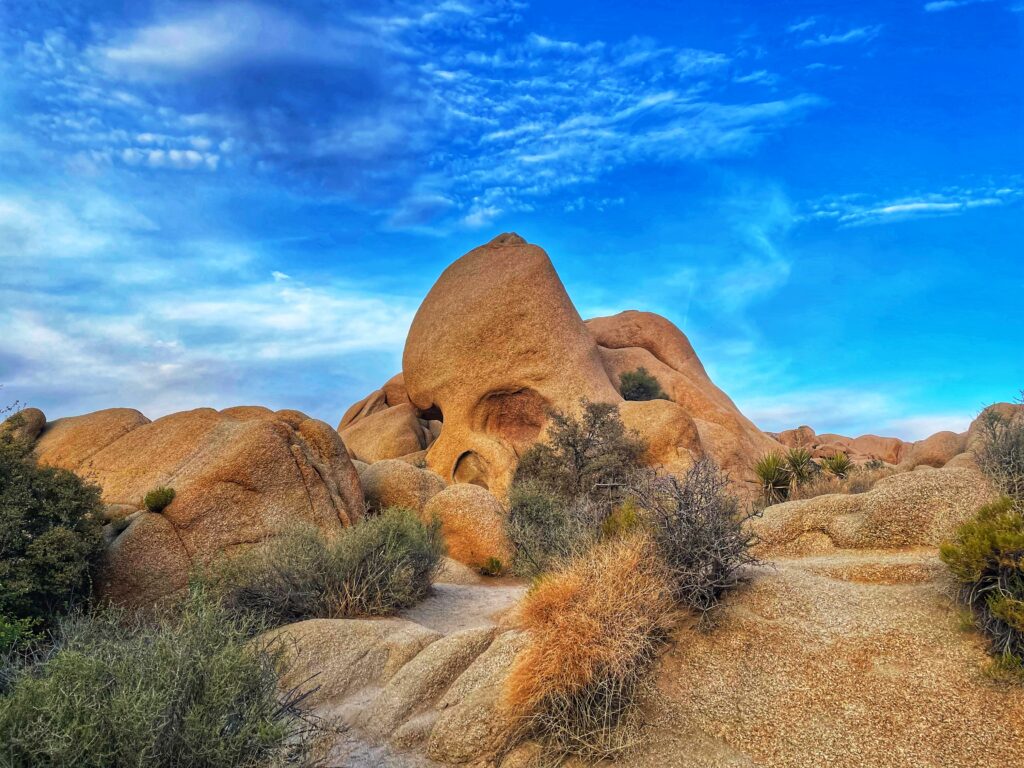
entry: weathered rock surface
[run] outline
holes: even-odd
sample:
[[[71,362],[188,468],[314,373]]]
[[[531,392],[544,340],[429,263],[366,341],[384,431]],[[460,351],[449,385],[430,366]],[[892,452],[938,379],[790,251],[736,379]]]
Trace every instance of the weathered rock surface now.
[[[40,464],[63,467],[102,487],[103,501],[123,511],[141,508],[143,495],[156,486],[172,486],[177,493],[172,504],[159,514],[139,513],[110,546],[97,584],[104,595],[128,604],[145,605],[184,586],[189,568],[196,563],[258,543],[294,522],[311,523],[325,530],[335,530],[361,519],[364,509],[358,476],[337,433],[330,426],[295,411],[272,412],[265,408],[244,407],[224,410],[201,409],[173,414],[151,422],[135,410],[113,409],[47,423],[34,449]]]
[[[395,406],[382,409],[360,418],[339,431],[349,453],[353,458],[369,463],[381,460],[395,458],[422,450],[428,446],[433,438],[428,428],[418,417],[416,410],[410,403],[406,402]]]
[[[45,425],[46,419],[42,411],[36,408],[25,408],[9,416],[0,426],[0,433],[10,433],[15,439],[32,442],[37,438]]]
[[[577,411],[581,398],[619,404],[627,425],[637,430],[650,444],[648,460],[670,471],[684,471],[698,456],[711,455],[739,481],[752,481],[751,465],[758,456],[779,444],[756,428],[710,380],[685,335],[666,319],[650,313],[632,311],[582,322],[545,252],[514,234],[504,234],[461,257],[444,271],[425,299],[412,324],[403,358],[403,373],[349,409],[339,427],[355,457],[370,461],[410,454],[413,441],[423,438],[428,466],[449,483],[477,484],[503,497],[521,452],[545,436],[548,410]],[[623,403],[619,389],[619,375],[643,366],[658,378],[671,400],[645,403]],[[402,424],[400,441],[388,430],[366,428],[366,440],[354,430],[369,422]],[[406,398],[430,436],[417,432],[405,411]],[[371,447],[370,432],[379,436]]]
[[[378,511],[394,506],[406,508],[422,514],[428,502],[446,487],[444,481],[436,474],[428,470],[418,468],[407,462],[397,459],[389,459],[370,464],[360,477],[368,510]]]
[[[983,475],[969,468],[945,468],[940,470],[900,473],[880,479],[870,491],[858,494],[832,494],[770,506],[752,525],[761,540],[759,551],[765,555],[823,552],[835,549],[896,548],[911,546],[937,546],[982,505],[992,499],[994,492]]]
[[[943,431],[932,435],[925,439],[905,446],[900,464],[900,468],[910,470],[922,465],[938,468],[942,467],[954,457],[966,450],[967,444],[967,434],[959,434],[949,431]]]
[[[482,569],[494,558],[507,567],[511,560],[511,548],[504,531],[504,519],[505,511],[501,503],[487,490],[475,485],[460,484],[450,486],[431,498],[423,508],[423,517],[426,522],[436,517],[440,520],[449,556],[473,569]]]

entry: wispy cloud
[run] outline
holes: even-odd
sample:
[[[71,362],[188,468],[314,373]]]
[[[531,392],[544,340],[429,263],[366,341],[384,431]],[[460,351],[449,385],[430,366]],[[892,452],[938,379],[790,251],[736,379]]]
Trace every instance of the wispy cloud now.
[[[931,2],[927,2],[924,6],[924,10],[928,12],[937,12],[949,10],[960,7],[991,2],[995,0],[934,0]]]
[[[915,195],[886,200],[872,200],[868,196],[856,194],[828,198],[812,204],[805,219],[832,220],[843,226],[858,226],[902,221],[913,218],[955,215],[978,209],[1011,205],[1024,201],[1024,188],[1017,180],[1010,185],[971,188],[955,187],[938,192]]]
[[[844,32],[824,33],[804,40],[800,43],[801,47],[820,47],[853,43],[866,43],[876,38],[882,30],[882,25],[855,27]]]

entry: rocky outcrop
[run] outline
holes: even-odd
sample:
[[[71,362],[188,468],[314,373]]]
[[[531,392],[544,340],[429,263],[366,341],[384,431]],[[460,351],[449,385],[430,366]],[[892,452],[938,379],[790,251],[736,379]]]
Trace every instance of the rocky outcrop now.
[[[808,450],[814,458],[825,458],[841,452],[849,456],[855,463],[862,464],[874,460],[879,460],[889,464],[899,464],[908,444],[898,438],[863,435],[855,438],[829,433],[818,435],[811,427],[804,425],[797,428],[783,431],[773,436],[787,448],[802,448]]]
[[[923,465],[938,468],[945,466],[949,461],[966,450],[967,446],[967,434],[959,434],[949,431],[943,431],[932,435],[926,439],[906,445],[899,465],[901,469],[911,470]]]
[[[474,485],[458,484],[450,486],[430,499],[423,511],[423,518],[428,521],[436,518],[440,521],[449,556],[471,568],[479,570],[493,567],[508,566],[511,561],[511,548],[504,531],[504,507],[489,491]]]
[[[711,455],[739,481],[753,479],[749,470],[756,457],[779,444],[757,429],[711,381],[684,334],[666,319],[644,311],[582,321],[545,252],[514,234],[504,234],[461,257],[444,271],[425,299],[412,324],[403,356],[403,373],[349,409],[339,427],[354,456],[369,461],[411,454],[417,441],[426,449],[426,464],[447,482],[477,484],[503,497],[521,452],[544,436],[550,410],[577,411],[581,398],[620,404],[624,422],[649,442],[648,461],[671,471],[681,472],[700,456]],[[621,374],[643,366],[658,378],[670,400],[624,403],[618,386]],[[367,429],[365,439],[355,430],[371,422],[388,428]],[[419,420],[419,430],[410,417],[410,406]],[[382,435],[371,445],[370,433]]]
[[[16,440],[32,442],[37,438],[45,425],[46,419],[42,411],[36,408],[25,408],[9,416],[0,426],[0,434],[9,434]]]
[[[946,468],[939,470],[899,473],[880,479],[870,491],[858,494],[831,494],[769,506],[761,518],[753,521],[752,526],[760,540],[758,548],[763,555],[803,554],[841,549],[880,549],[938,545],[953,534],[958,526],[971,517],[981,505],[991,500],[994,493],[987,480],[976,470],[968,468]]]
[[[360,476],[368,510],[377,512],[390,507],[403,507],[421,514],[430,500],[446,488],[444,481],[434,473],[400,460],[390,459],[371,464]]]
[[[358,477],[338,433],[328,425],[296,411],[273,412],[265,408],[245,407],[222,410],[202,409],[176,413],[151,422],[136,410],[113,409],[47,423],[34,446],[40,464],[62,467],[101,487],[104,502],[122,516],[134,510],[129,525],[112,540],[97,585],[103,594],[126,604],[145,605],[184,586],[191,566],[256,544],[295,522],[311,523],[325,530],[337,530],[362,518],[364,506]],[[158,514],[141,510],[143,496],[156,486],[170,486],[177,492],[173,503]]]

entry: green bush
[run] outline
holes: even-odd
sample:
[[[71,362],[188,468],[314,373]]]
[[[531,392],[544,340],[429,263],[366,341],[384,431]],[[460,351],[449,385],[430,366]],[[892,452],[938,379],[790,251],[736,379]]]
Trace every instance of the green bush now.
[[[0,434],[0,618],[12,625],[23,619],[46,622],[71,608],[75,602],[88,597],[92,578],[103,548],[100,491],[66,470],[38,466],[30,454],[30,446],[8,434]]]
[[[762,495],[765,503],[769,505],[784,501],[789,497],[792,475],[786,458],[780,451],[770,451],[759,458],[754,466],[754,471],[760,481]]]
[[[786,467],[794,484],[799,485],[808,483],[817,475],[820,470],[818,466],[813,460],[810,452],[806,448],[796,447],[788,450],[785,456]]]
[[[641,460],[646,447],[641,439],[625,429],[615,405],[582,400],[580,417],[552,411],[548,442],[535,444],[523,454],[512,483],[535,481],[564,500],[571,500],[581,496],[614,504],[620,503],[631,478],[642,469]]]
[[[173,488],[160,486],[150,490],[145,496],[143,502],[147,510],[153,513],[160,513],[172,503],[175,497],[175,492]]]
[[[643,366],[636,370],[622,373],[620,377],[621,396],[628,401],[648,401],[658,399],[669,399],[656,378],[647,371]]]
[[[0,763],[11,768],[179,768],[187,765],[214,768],[281,766],[300,760],[313,733],[302,711],[303,694],[293,691],[281,697],[277,684],[283,664],[282,647],[253,638],[259,626],[231,619],[223,609],[200,594],[194,594],[178,612],[147,619],[108,607],[60,621],[52,650],[17,669],[8,693],[0,698]]]
[[[825,471],[841,479],[845,479],[854,467],[853,463],[845,453],[838,452],[833,455],[822,459],[822,466]]]
[[[943,544],[940,551],[941,556],[963,588],[963,598],[971,608],[976,623],[990,639],[993,653],[1005,669],[1020,669],[1024,663],[1024,504],[1007,496],[996,502],[982,507],[974,518],[961,526],[952,541]]]
[[[339,532],[333,539],[311,526],[295,527],[283,532],[262,548],[227,562],[208,573],[198,575],[232,612],[257,617],[267,625],[279,625],[310,618],[334,618],[370,615],[387,615],[415,604],[427,594],[445,551],[439,521],[426,526],[410,510],[391,508]]]
[[[743,569],[759,562],[750,552],[758,539],[746,523],[759,514],[753,510],[741,512],[738,499],[729,491],[729,478],[712,460],[704,458],[696,462],[682,479],[672,475],[653,477],[647,486],[639,489],[639,501],[645,512],[645,519],[662,560],[667,565],[673,585],[674,595],[679,602],[702,613],[708,612],[718,604],[723,593],[739,584]]]
[[[578,502],[568,501],[550,491],[546,485],[534,480],[519,480],[510,488],[509,509],[506,518],[506,532],[513,549],[512,571],[521,576],[535,577],[549,570],[555,565],[587,549],[597,541],[601,522],[595,519],[593,508],[584,498]]]

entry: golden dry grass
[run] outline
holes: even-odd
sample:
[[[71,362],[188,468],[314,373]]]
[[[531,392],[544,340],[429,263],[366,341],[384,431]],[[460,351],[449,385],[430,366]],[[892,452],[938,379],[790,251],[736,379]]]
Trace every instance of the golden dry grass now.
[[[633,698],[671,624],[674,611],[669,578],[648,537],[633,535],[603,543],[543,578],[522,602],[518,618],[520,626],[530,632],[528,645],[517,656],[506,683],[504,705],[522,718],[534,735],[547,740],[563,751],[599,755],[615,753],[622,744],[613,734],[632,709]]]

